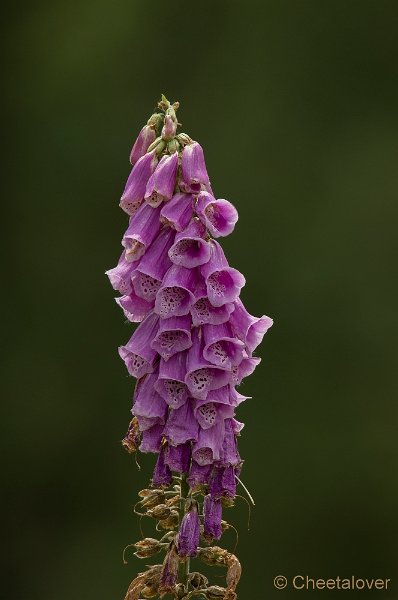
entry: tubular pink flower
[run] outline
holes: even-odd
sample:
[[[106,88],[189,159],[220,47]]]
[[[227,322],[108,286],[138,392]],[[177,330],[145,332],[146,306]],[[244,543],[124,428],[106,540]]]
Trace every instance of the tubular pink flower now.
[[[191,506],[184,516],[181,523],[177,538],[177,548],[179,556],[185,558],[195,556],[199,545],[200,537],[200,523],[196,501],[191,501]]]
[[[176,445],[183,444],[189,441],[196,441],[198,438],[200,428],[193,412],[193,400],[188,399],[183,405],[176,409],[169,411],[164,431],[164,435],[172,445]]]
[[[210,193],[203,191],[199,193],[195,209],[197,214],[211,234],[215,238],[228,236],[232,232],[238,219],[238,214],[236,209],[229,201],[222,199],[216,200]]]
[[[209,429],[199,429],[199,434],[197,442],[194,443],[192,451],[192,457],[198,464],[203,466],[212,464],[220,459],[221,455],[225,429],[224,425],[224,421],[218,421]]]
[[[255,369],[261,361],[261,357],[250,357],[246,356],[239,365],[233,366],[232,371],[232,381],[234,385],[239,385],[243,379],[247,377],[253,373]]]
[[[204,187],[210,186],[210,183],[206,168],[204,157],[203,150],[199,143],[193,141],[193,143],[186,145],[182,153],[181,164],[181,176],[180,188],[186,192],[198,193],[201,189],[202,184]]]
[[[166,419],[167,409],[167,405],[162,397],[154,391],[153,387],[157,377],[157,373],[152,373],[141,379],[138,383],[135,390],[132,410],[132,414],[137,417],[141,432],[151,428],[157,424],[164,424]]]
[[[194,413],[199,424],[202,429],[209,429],[214,426],[217,422],[221,422],[235,415],[234,407],[226,403],[220,403],[212,402],[207,399],[204,400],[198,400],[196,403]]]
[[[220,500],[216,500],[210,495],[206,495],[204,499],[203,509],[204,515],[204,534],[206,538],[211,539],[220,539],[222,534],[222,528],[221,524],[222,518],[222,506]]]
[[[129,262],[136,261],[142,257],[159,232],[161,224],[159,220],[160,210],[152,208],[151,206],[145,204],[140,207],[135,216],[130,218],[129,226],[124,235],[122,240],[122,244],[125,249],[125,260]]]
[[[191,307],[190,311],[191,311],[193,326],[196,327],[208,323],[214,325],[222,324],[228,321],[231,313],[234,309],[234,303],[228,303],[221,305],[223,306],[216,307],[211,304],[207,296],[207,288],[204,280],[200,280],[195,290],[195,302]]]
[[[155,171],[151,176],[146,186],[145,197],[146,202],[153,207],[157,207],[164,201],[170,200],[173,194],[176,181],[176,177],[178,162],[178,153],[176,152],[170,156],[163,156],[158,165]]]
[[[143,202],[147,184],[159,161],[154,150],[153,152],[146,154],[139,159],[134,166],[130,174],[120,201],[120,206],[128,215],[133,216],[137,211]]]
[[[158,453],[160,449],[161,445],[161,441],[163,437],[163,433],[164,425],[161,423],[157,423],[150,428],[143,431],[142,434],[142,438],[139,450],[144,453]]]
[[[214,240],[211,241],[211,256],[209,261],[201,267],[201,273],[206,282],[208,297],[211,304],[217,307],[236,300],[239,294],[241,289],[245,284],[245,278],[240,272],[233,268],[229,267],[223,251],[220,245]]]
[[[132,284],[137,295],[145,300],[149,302],[154,302],[158,291],[161,285],[165,274],[172,264],[167,254],[168,250],[171,246],[174,240],[174,233],[171,228],[167,227],[162,229],[147,251],[141,259],[137,267],[132,274]]]
[[[192,345],[188,352],[187,359],[187,373],[185,378],[185,382],[192,396],[198,399],[205,399],[209,391],[222,387],[231,381],[231,372],[221,367],[213,365],[203,357],[203,350],[204,346],[203,339],[199,337],[197,330],[193,330],[192,337]]]
[[[153,475],[152,482],[153,486],[157,487],[166,486],[170,485],[172,478],[171,472],[169,467],[165,461],[165,447],[163,446],[160,450]]]
[[[228,323],[216,325],[205,324],[202,329],[205,346],[203,352],[203,357],[211,363],[231,370],[233,365],[239,365],[242,361],[244,357],[244,352],[245,344],[240,340],[234,337]]]
[[[264,315],[261,317],[255,317],[249,314],[245,308],[241,300],[238,298],[235,302],[235,308],[230,317],[230,324],[235,336],[244,342],[249,352],[253,352],[262,341],[265,334],[272,325],[274,320]]]
[[[159,314],[161,318],[167,318],[186,315],[190,312],[190,309],[195,300],[194,292],[199,278],[198,271],[174,265],[166,272],[162,285],[157,294],[155,302],[155,311]]]
[[[130,154],[130,163],[133,165],[146,153],[150,145],[155,141],[156,137],[156,133],[154,128],[146,124],[141,130],[134,144]]]
[[[192,460],[191,463],[188,479],[187,479],[189,486],[193,489],[199,485],[207,484],[209,482],[212,469],[212,464],[200,465],[194,460]]]
[[[223,497],[235,497],[236,493],[236,484],[235,471],[236,467],[232,466],[228,466],[226,467],[215,467],[212,472],[212,476],[210,482],[210,493],[212,497],[217,500]]]
[[[206,229],[202,222],[197,219],[193,219],[186,229],[176,235],[174,244],[170,249],[168,253],[171,260],[174,264],[189,268],[193,268],[204,264],[208,262],[210,257],[210,244],[205,240],[206,233]]]
[[[188,473],[190,465],[191,457],[191,444],[188,442],[174,446],[170,444],[168,444],[165,455],[165,462],[169,467],[171,471],[181,473]]]
[[[186,372],[186,352],[181,351],[175,354],[166,361],[161,358],[159,365],[159,373],[157,381],[154,386],[157,392],[163,397],[170,408],[176,409],[183,405],[189,396],[188,389],[184,381]]]
[[[125,251],[123,251],[117,266],[105,272],[108,277],[113,288],[118,291],[122,294],[127,295],[131,293],[132,289],[131,276],[135,268],[138,264],[138,262],[130,262],[126,260],[125,255]]]
[[[161,221],[172,226],[178,233],[186,229],[193,215],[192,199],[192,195],[178,192],[166,203],[162,206],[161,215]]]
[[[126,318],[131,322],[141,322],[145,317],[153,308],[154,302],[148,302],[142,298],[136,295],[135,291],[133,289],[130,294],[115,298],[116,303],[121,307],[123,311]]]
[[[154,313],[150,312],[138,327],[133,335],[125,346],[119,347],[119,353],[126,365],[128,372],[134,377],[139,378],[148,373],[153,372],[155,361],[157,357],[157,353],[152,349],[148,343],[148,339],[153,339],[154,335],[158,328],[159,317]]]
[[[166,361],[175,354],[187,349],[192,345],[191,336],[191,320],[190,315],[183,315],[185,316],[173,317],[166,319],[161,319],[158,332],[151,343],[151,347],[158,352],[161,357]]]

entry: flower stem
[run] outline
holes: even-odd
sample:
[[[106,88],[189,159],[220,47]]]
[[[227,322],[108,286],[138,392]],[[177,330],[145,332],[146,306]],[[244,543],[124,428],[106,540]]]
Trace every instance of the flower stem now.
[[[186,474],[181,474],[180,495],[181,499],[180,506],[180,523],[185,513],[185,508],[186,500],[188,496],[189,492],[189,487]],[[190,560],[188,556],[181,566],[181,571],[180,575],[182,584],[183,583],[186,587],[188,583],[188,578],[190,571]]]

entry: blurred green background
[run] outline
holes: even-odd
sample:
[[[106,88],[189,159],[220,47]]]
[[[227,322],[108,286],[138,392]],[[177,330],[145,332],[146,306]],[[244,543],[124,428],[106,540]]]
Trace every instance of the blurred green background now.
[[[119,443],[128,424],[133,384],[115,350],[131,336],[103,271],[116,264],[126,220],[117,203],[129,172],[128,156],[132,143],[162,93],[182,104],[178,115],[185,131],[203,144],[215,195],[232,200],[241,218],[233,235],[223,243],[231,263],[247,275],[243,298],[251,313],[271,315],[276,321],[259,352],[264,361],[242,391],[254,398],[241,407],[239,417],[247,423],[240,444],[246,463],[242,476],[257,502],[247,531],[247,509],[242,501],[230,517],[241,533],[237,552],[244,566],[239,599],[292,598],[300,592],[273,589],[275,575],[392,577],[391,592],[369,592],[367,597],[398,598],[397,373],[397,309],[398,5],[395,1],[309,0],[160,2],[85,0],[75,2],[46,0],[9,6],[3,38],[9,62],[3,73],[7,119],[3,184],[3,239],[5,243],[2,385],[3,498],[9,504],[3,513],[5,562],[1,588],[5,598],[119,600],[142,564],[135,558],[125,567],[120,556],[125,544],[138,540],[138,525],[130,508],[149,475],[154,458],[142,457],[140,474]],[[223,543],[232,549],[235,536],[227,533]],[[362,598],[365,592],[350,592],[350,598]]]

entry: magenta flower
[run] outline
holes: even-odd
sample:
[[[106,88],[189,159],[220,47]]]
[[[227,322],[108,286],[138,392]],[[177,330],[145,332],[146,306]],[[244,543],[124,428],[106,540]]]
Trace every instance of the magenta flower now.
[[[200,522],[196,503],[194,500],[190,507],[183,517],[178,534],[177,541],[177,550],[180,557],[185,558],[195,556],[199,545],[200,535]]]
[[[234,206],[226,200],[222,199],[216,200],[210,193],[202,191],[198,196],[196,206],[196,211],[199,217],[206,226],[213,237],[224,237],[230,234],[233,230],[238,219],[238,213]]]
[[[159,452],[152,479],[153,486],[157,487],[170,485],[172,479],[172,475],[169,467],[165,461],[165,446],[162,446]]]
[[[203,150],[199,143],[193,141],[193,143],[186,145],[182,153],[181,164],[181,168],[182,178],[180,182],[180,187],[183,191],[188,192],[197,193],[201,191],[202,185],[206,188],[210,186],[210,183],[205,163]]]
[[[150,145],[155,141],[156,137],[156,133],[155,128],[149,125],[145,125],[141,130],[134,144],[130,154],[130,163],[133,165],[143,156],[145,155]]]
[[[222,521],[222,507],[220,499],[215,499],[210,495],[206,495],[204,499],[203,507],[204,517],[204,534],[206,538],[210,539],[220,539],[222,534],[221,519]]]
[[[214,239],[211,244],[211,253],[209,261],[201,267],[201,273],[205,280],[209,300],[212,305],[218,307],[234,301],[238,298],[241,289],[245,284],[245,278],[240,272],[229,266],[227,260],[221,247]]]
[[[238,385],[252,373],[261,361],[254,353],[274,321],[269,316],[251,316],[239,297],[246,278],[229,263],[217,239],[231,234],[238,220],[237,209],[228,200],[216,199],[211,189],[202,147],[187,135],[177,133],[176,103],[172,106],[163,96],[158,110],[141,130],[131,152],[132,169],[119,205],[131,217],[122,241],[123,251],[116,266],[106,272],[113,288],[121,294],[116,300],[128,321],[137,325],[128,342],[118,349],[130,375],[137,379],[131,411],[134,416],[123,444],[132,452],[138,447],[141,452],[157,455],[150,489],[140,492],[141,511],[154,509],[147,515],[158,519],[158,528],[169,532],[158,546],[167,550],[166,561],[137,577],[133,587],[137,595],[149,597],[168,592],[180,598],[188,580],[179,578],[179,563],[199,553],[201,530],[206,542],[220,539],[222,532],[222,505],[234,498],[243,462],[239,454],[238,441],[243,425],[235,417],[241,403],[250,399],[240,393]],[[229,585],[230,598],[234,598],[235,583]],[[223,563],[218,554],[216,564],[235,565]]]
[[[143,155],[134,166],[127,181],[123,194],[120,201],[120,206],[128,215],[133,216],[137,211],[141,205],[143,203],[147,184],[158,163],[158,159],[154,150],[153,152]]]
[[[178,153],[176,152],[170,156],[163,156],[158,165],[155,171],[151,176],[146,186],[145,197],[146,202],[153,207],[157,207],[163,202],[171,199],[175,187],[178,162]]]
[[[125,261],[130,262],[139,260],[144,254],[156,237],[160,230],[159,213],[159,209],[155,209],[145,203],[138,210],[134,217],[130,217],[129,225],[122,239],[122,244],[125,249]]]
[[[133,262],[127,261],[125,255],[125,251],[123,251],[117,266],[105,272],[107,275],[113,288],[123,294],[127,295],[132,292],[132,288],[131,275],[137,265]]]
[[[176,235],[174,244],[169,251],[169,256],[173,263],[192,269],[197,266],[203,265],[209,261],[210,255],[210,245],[206,239],[206,229],[202,222],[197,219],[193,219],[187,228]]]
[[[191,334],[191,319],[189,315],[183,315],[185,316],[173,317],[166,319],[161,319],[160,321],[158,333],[151,343],[151,347],[166,361],[174,355],[188,348],[192,345]]]
[[[171,199],[171,200],[164,204],[161,211],[161,220],[165,225],[169,225],[175,229],[178,232],[185,230],[191,220],[193,212],[193,198],[191,194],[186,194],[178,192]]]
[[[171,409],[177,409],[185,403],[189,395],[188,389],[185,383],[186,367],[186,352],[181,351],[174,354],[166,360],[161,357],[159,364],[159,371],[157,381],[154,386],[156,390],[164,399]]]

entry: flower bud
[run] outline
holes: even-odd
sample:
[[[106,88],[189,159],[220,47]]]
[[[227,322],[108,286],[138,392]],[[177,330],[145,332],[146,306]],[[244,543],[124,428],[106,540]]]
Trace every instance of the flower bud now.
[[[183,558],[195,556],[198,548],[200,535],[200,523],[196,501],[190,501],[187,504],[187,511],[182,519],[177,539],[178,555]]]
[[[152,508],[160,504],[163,504],[165,500],[165,495],[163,491],[158,489],[154,490],[148,490],[153,493],[151,493],[146,495],[142,501],[141,500],[141,505],[147,509]],[[142,490],[141,494],[142,492],[146,492],[147,490]]]
[[[147,511],[147,514],[152,517],[158,520],[162,520],[166,519],[170,516],[171,510],[166,504],[160,504],[155,507],[154,508]]]
[[[159,527],[166,530],[169,529],[173,529],[178,526],[179,520],[179,515],[178,511],[174,510],[173,509],[167,519],[158,521]]]
[[[182,146],[184,146],[193,142],[193,141],[190,137],[190,136],[185,133],[181,133],[177,135],[177,139]]]
[[[180,144],[178,142],[174,137],[172,140],[168,142],[167,147],[169,153],[172,154],[175,152],[178,152],[180,148]]]
[[[151,115],[147,122],[147,125],[151,127],[156,131],[158,131],[163,123],[164,117],[163,113],[155,113]]]
[[[142,540],[134,544],[134,545],[137,550],[134,554],[139,558],[145,558],[153,556],[157,554],[165,545],[160,543],[157,539],[151,538],[146,538]]]
[[[170,507],[178,505],[180,501],[180,495],[176,495],[166,500],[166,505]]]
[[[166,114],[161,134],[162,139],[166,141],[170,141],[175,136],[177,128],[177,123],[175,119],[173,119],[173,116],[169,114]]]
[[[197,556],[204,562],[210,566],[221,565],[226,565],[226,556],[229,554],[226,550],[217,546],[213,546],[206,548],[199,548]]]
[[[130,163],[133,165],[146,153],[149,147],[154,141],[156,137],[156,133],[155,129],[148,124],[143,127],[140,132],[134,144],[130,154]]]

